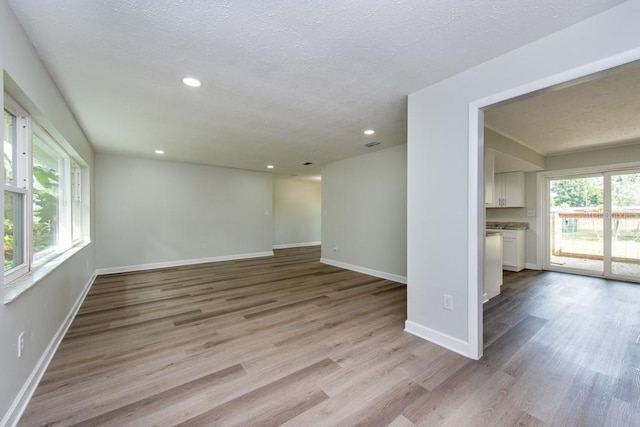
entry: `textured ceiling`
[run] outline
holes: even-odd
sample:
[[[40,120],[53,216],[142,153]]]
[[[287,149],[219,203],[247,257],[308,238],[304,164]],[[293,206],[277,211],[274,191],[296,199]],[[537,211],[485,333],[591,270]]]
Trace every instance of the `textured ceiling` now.
[[[342,0],[218,1],[194,0],[8,0],[97,152],[152,157],[154,149],[164,149],[166,159],[258,170],[273,163],[275,173],[298,174],[317,173],[323,164],[406,142],[406,96],[412,92],[619,4],[621,0],[457,0]],[[203,80],[201,89],[184,87],[180,80],[189,74]],[[363,144],[376,140],[382,143],[373,149],[363,148]],[[362,134],[367,127],[377,130],[372,138]],[[313,166],[301,166],[309,160]]]
[[[605,145],[622,144],[634,141],[640,141],[640,63],[633,63],[615,70],[611,70],[603,75],[555,90],[551,90],[493,108],[485,111],[485,124],[492,129],[545,155],[595,148]]]

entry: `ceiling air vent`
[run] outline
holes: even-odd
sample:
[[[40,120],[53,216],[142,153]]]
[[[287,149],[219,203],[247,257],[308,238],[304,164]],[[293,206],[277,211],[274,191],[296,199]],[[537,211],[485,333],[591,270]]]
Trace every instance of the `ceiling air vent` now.
[[[376,146],[380,144],[380,142],[374,141],[372,142],[370,142],[366,144],[364,144],[364,146],[370,148]]]

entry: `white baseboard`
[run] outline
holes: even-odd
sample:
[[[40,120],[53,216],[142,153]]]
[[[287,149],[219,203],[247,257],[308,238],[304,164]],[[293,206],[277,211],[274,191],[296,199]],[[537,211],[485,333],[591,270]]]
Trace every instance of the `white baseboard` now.
[[[409,333],[441,346],[466,357],[471,358],[469,351],[469,343],[450,336],[434,330],[411,321],[407,320],[405,323],[405,331]]]
[[[96,277],[96,273],[94,273],[87,283],[65,319],[60,326],[21,389],[7,412],[0,422],[0,426],[16,426],[24,412],[31,398],[50,363],[67,331],[81,306],[93,283]]]
[[[532,263],[526,263],[525,266],[526,269],[537,270],[542,270],[542,269],[541,265]]]
[[[317,246],[321,245],[321,242],[316,242],[295,243],[289,244],[281,244],[273,245],[273,249],[283,249],[300,247]]]
[[[124,266],[118,267],[101,268],[96,270],[97,275],[120,273],[139,271],[190,265],[235,260],[274,256],[273,251],[267,251],[265,252],[240,254],[205,258],[190,259],[184,260],[166,262]]]
[[[345,269],[350,270],[369,275],[393,281],[405,284],[407,284],[407,277],[394,274],[371,269],[359,266],[349,264],[337,261],[324,258],[320,258],[321,263]]]

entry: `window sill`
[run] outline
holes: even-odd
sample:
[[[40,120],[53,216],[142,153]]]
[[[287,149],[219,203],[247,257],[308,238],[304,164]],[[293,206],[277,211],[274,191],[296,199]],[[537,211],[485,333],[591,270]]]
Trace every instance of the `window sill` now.
[[[33,271],[8,284],[4,284],[4,304],[9,304],[33,286],[39,282],[63,263],[89,244],[91,242],[82,242],[49,261],[38,267]]]

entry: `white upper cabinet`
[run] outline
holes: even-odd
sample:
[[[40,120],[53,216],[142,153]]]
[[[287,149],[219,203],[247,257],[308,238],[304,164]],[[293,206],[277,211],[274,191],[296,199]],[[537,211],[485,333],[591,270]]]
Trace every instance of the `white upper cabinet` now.
[[[493,203],[486,207],[498,207],[502,208],[523,207],[525,206],[525,183],[524,172],[515,172],[499,173],[494,175],[494,182],[493,195],[494,193]]]
[[[489,206],[493,204],[494,198],[494,173],[495,169],[494,164],[495,155],[494,150],[490,149],[485,149],[484,156],[484,171],[485,193],[485,204]]]

